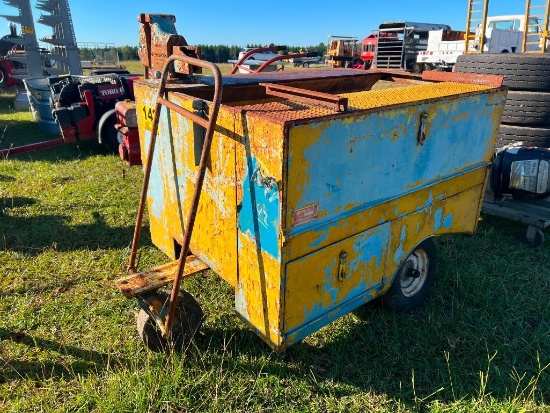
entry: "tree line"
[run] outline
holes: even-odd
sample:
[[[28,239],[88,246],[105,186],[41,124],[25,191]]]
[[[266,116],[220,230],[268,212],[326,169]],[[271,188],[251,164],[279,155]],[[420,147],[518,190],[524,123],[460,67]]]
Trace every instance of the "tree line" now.
[[[201,59],[215,63],[226,63],[228,60],[237,59],[239,52],[244,48],[236,45],[231,46],[223,45],[198,45],[201,49]],[[302,51],[315,52],[322,56],[326,53],[326,45],[322,42],[315,46],[304,47],[296,46],[288,46],[286,50],[279,53],[283,54],[297,53]],[[120,60],[139,60],[138,51],[138,46],[127,46],[115,47],[118,53]],[[92,60],[97,54],[98,49],[88,48],[80,48],[80,55],[82,60]],[[252,44],[248,44],[244,47],[262,47],[265,45]]]

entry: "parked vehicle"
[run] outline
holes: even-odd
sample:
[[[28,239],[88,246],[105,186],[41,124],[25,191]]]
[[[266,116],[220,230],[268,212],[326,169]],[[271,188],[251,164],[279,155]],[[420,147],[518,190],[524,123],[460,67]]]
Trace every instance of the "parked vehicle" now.
[[[317,64],[321,61],[322,57],[317,54],[316,56],[304,57],[290,58],[289,61],[291,64],[292,62],[295,67],[303,66],[301,67],[309,67],[310,64]]]
[[[395,69],[412,71],[417,59],[417,55],[428,48],[428,42],[429,32],[435,30],[451,30],[450,26],[445,24],[423,23],[404,21],[398,21],[396,22],[387,22],[380,24],[377,34],[377,41],[375,58],[372,66],[378,69]]]
[[[482,32],[481,28],[477,28],[475,38],[467,52],[478,52],[481,46],[484,53],[517,53],[522,51],[522,43],[527,20],[525,15],[507,15],[505,16],[495,16],[487,18],[484,40],[481,43]],[[465,53],[466,44],[465,40],[466,32],[449,30],[434,30],[429,32],[427,50],[419,52],[413,71],[419,73],[426,69],[451,70],[456,63],[457,57]],[[530,30],[537,30],[538,18],[531,17],[529,23]]]
[[[369,69],[373,63],[376,52],[377,39],[378,37],[376,33],[373,33],[363,39],[361,46],[361,52],[360,56],[363,61],[363,69]]]
[[[262,51],[264,52],[259,52],[249,55],[246,60],[250,60],[267,61],[278,56],[278,54],[273,51]],[[255,48],[244,48],[240,53],[239,51],[238,59],[240,59],[244,56],[250,51],[255,50]]]
[[[361,57],[361,52],[357,44],[358,40],[356,37],[346,36],[336,36],[330,35],[328,38],[327,58],[327,63],[333,67],[362,68],[364,63]]]

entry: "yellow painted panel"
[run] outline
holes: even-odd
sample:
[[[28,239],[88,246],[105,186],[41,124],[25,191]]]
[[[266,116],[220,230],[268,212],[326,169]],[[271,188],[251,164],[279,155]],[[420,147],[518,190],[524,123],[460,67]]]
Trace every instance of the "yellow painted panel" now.
[[[301,233],[286,239],[287,243],[284,248],[284,257],[287,262],[303,256],[315,250],[334,243],[348,236],[360,233],[381,223],[394,220],[402,216],[423,208],[435,201],[450,197],[486,181],[487,167],[482,167],[445,181],[438,182],[430,187],[426,187],[372,207],[364,211],[343,218],[318,230],[313,230]],[[480,206],[481,194],[474,205]],[[470,205],[469,209],[474,208]]]
[[[349,301],[381,285],[385,276],[385,263],[387,256],[387,246],[389,235],[390,223],[387,223],[331,245],[288,264],[286,272],[284,328],[286,335],[306,323],[311,323],[324,316],[335,308],[344,305]],[[378,295],[373,291],[372,296]]]
[[[284,329],[283,334],[286,346],[315,331],[321,326],[382,294],[389,288],[393,277],[401,264],[415,247],[426,238],[453,233],[472,233],[475,227],[478,215],[478,205],[484,185],[479,185],[436,202],[432,205],[380,225],[293,261],[286,266]],[[345,260],[341,261],[343,252]]]
[[[239,232],[239,278],[236,290],[236,308],[241,317],[253,326],[257,332],[267,343],[276,348],[281,345],[281,314],[282,304],[281,281],[281,264],[269,254],[258,250],[256,244],[245,234]]]
[[[440,82],[420,85],[409,85],[404,87],[348,93],[344,93],[339,95],[349,98],[348,105],[354,108],[361,109],[371,109],[421,101],[429,99],[438,99],[450,96],[455,96],[459,94],[477,92],[485,90],[495,90],[492,86],[481,85],[450,82]]]
[[[235,141],[233,135],[235,118],[233,113],[222,108],[218,117],[218,127],[214,133],[211,150],[190,245],[191,251],[229,283],[235,286],[237,281],[237,247],[236,222]],[[198,167],[198,159],[195,159],[195,125],[187,118],[162,108],[148,199],[152,238],[156,245],[174,260],[174,240],[181,244],[183,237],[183,227],[190,209]],[[156,88],[140,83],[136,88],[136,98],[143,107],[155,106]],[[192,112],[193,99],[180,93],[170,93],[169,100]],[[147,144],[151,137],[146,128],[147,124],[144,111],[138,111],[141,145]]]
[[[435,203],[428,209],[415,212],[395,221],[391,227],[391,240],[388,251],[387,267],[386,268],[387,274],[394,274],[403,261],[422,240],[433,235],[437,236],[457,233],[472,234],[476,228],[479,215],[479,207],[485,186],[482,184]],[[384,291],[391,285],[388,281]]]

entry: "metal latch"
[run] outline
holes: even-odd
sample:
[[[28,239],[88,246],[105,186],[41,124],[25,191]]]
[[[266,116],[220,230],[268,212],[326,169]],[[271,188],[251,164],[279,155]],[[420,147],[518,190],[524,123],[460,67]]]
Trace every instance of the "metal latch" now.
[[[426,130],[428,117],[428,113],[423,111],[420,115],[420,124],[418,133],[417,137],[417,141],[419,145],[423,146],[426,139]]]
[[[345,281],[343,280],[347,278],[347,257],[348,253],[345,251],[341,251],[339,255],[338,276],[337,274],[338,281]]]

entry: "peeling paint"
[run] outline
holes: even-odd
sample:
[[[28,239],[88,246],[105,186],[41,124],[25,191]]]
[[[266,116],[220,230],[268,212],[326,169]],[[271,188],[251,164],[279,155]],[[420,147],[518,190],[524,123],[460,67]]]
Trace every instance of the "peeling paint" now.
[[[190,250],[235,288],[235,307],[239,315],[274,349],[280,350],[386,291],[404,258],[425,238],[457,232],[471,233],[475,228],[479,211],[468,207],[482,198],[495,139],[506,91],[483,86],[443,82],[410,86],[384,91],[362,91],[341,93],[350,101],[349,112],[337,113],[325,107],[284,99],[267,98],[259,85],[252,85],[249,89],[261,91],[260,98],[246,97],[247,103],[230,102],[221,105]],[[180,212],[188,210],[195,174],[193,128],[187,119],[163,110],[148,194],[151,234],[154,243],[169,255],[174,253],[174,240],[181,240],[184,225]],[[140,81],[136,83],[136,100],[153,107],[157,91],[152,82]],[[190,110],[195,99],[183,89],[170,94],[170,99]],[[314,219],[293,221],[293,213],[314,205]],[[143,149],[151,138],[138,115]],[[421,119],[425,128],[426,141],[418,142]],[[338,78],[330,78],[331,87],[338,84]]]
[[[395,249],[395,251],[393,255],[393,260],[395,264],[401,264],[407,255],[406,251],[404,249],[404,243],[406,239],[407,233],[407,227],[408,226],[404,225],[401,229],[401,233],[399,238],[398,245]]]
[[[249,164],[252,168],[252,171],[247,164],[245,171],[245,178],[241,185],[245,189],[241,207],[238,216],[238,226],[239,230],[254,240],[261,249],[267,252],[277,259],[280,259],[279,236],[280,219],[279,190],[277,182],[271,177],[262,177],[261,172],[256,159],[251,159]]]
[[[448,215],[443,216],[443,210],[441,209],[437,209],[434,214],[434,232],[438,231],[441,228],[451,229],[453,218],[453,214],[451,213],[446,214]]]

